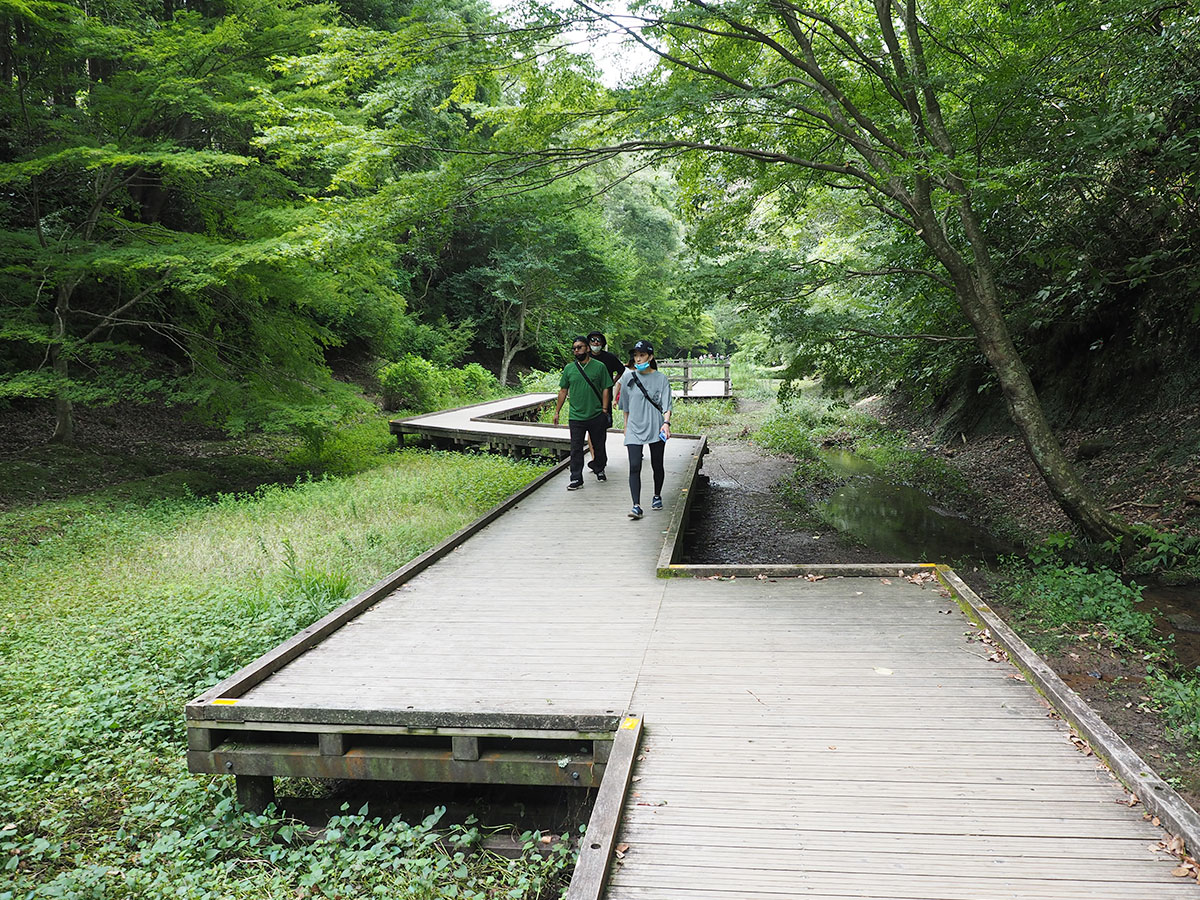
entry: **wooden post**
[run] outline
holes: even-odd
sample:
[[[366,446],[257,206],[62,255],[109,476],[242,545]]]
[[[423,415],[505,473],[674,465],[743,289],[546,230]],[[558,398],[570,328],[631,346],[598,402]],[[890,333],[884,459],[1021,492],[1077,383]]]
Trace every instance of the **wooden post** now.
[[[724,392],[726,396],[731,397],[733,396],[731,375],[731,364],[726,361],[724,368]]]
[[[346,746],[345,735],[341,733],[321,732],[318,737],[320,751],[323,756],[341,756],[345,754]]]
[[[452,755],[453,759],[463,761],[476,761],[480,759],[479,741],[478,737],[464,736],[454,736],[452,739]]]
[[[273,780],[272,776],[235,775],[237,801],[244,807],[254,812],[263,812],[271,804],[275,802],[275,796]]]
[[[684,371],[683,396],[688,396],[690,386],[691,374],[691,362],[689,357],[684,362]]]

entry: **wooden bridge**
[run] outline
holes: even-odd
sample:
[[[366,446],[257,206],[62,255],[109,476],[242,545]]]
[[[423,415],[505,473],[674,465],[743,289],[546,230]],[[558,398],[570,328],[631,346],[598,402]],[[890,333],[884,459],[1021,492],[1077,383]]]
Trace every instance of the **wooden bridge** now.
[[[1195,879],[1172,876],[1178,860],[1154,848],[1179,834],[1195,849],[1200,823],[1195,813],[1111,732],[947,569],[912,565],[706,568],[677,563],[691,492],[706,447],[703,437],[676,436],[667,444],[665,508],[630,522],[624,453],[610,451],[609,480],[569,494],[562,464],[456,535],[188,704],[189,764],[194,771],[234,774],[244,803],[268,803],[274,776],[552,784],[599,788],[568,897],[679,900],[1081,898],[1116,900],[1200,898]],[[495,418],[546,400],[545,394],[421,418],[432,436],[524,447],[562,447],[566,429]]]

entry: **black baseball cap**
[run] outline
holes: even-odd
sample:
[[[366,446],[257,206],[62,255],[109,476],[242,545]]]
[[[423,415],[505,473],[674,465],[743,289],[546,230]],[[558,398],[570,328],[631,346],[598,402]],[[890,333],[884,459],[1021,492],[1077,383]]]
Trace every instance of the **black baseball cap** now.
[[[637,352],[644,352],[653,356],[654,351],[653,347],[647,340],[638,340],[633,346],[630,353]]]

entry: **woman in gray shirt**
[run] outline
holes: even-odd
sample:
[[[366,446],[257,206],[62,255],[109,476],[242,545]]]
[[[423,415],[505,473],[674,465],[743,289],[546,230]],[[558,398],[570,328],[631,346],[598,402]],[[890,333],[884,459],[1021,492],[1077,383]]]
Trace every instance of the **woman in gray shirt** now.
[[[670,419],[672,408],[672,392],[667,376],[658,371],[652,346],[646,340],[640,340],[633,345],[627,371],[620,377],[618,406],[624,413],[624,440],[629,458],[629,484],[633,505],[628,517],[635,520],[643,517],[643,511],[640,505],[643,447],[649,445],[654,482],[654,492],[651,503],[652,509],[663,509],[661,494],[665,477],[664,460],[665,442],[670,436]]]

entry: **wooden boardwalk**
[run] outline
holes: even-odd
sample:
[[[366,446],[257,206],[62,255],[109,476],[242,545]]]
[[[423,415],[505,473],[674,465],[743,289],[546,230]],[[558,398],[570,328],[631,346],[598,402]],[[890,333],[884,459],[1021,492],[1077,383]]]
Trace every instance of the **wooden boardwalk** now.
[[[433,774],[432,780],[473,780],[487,762],[490,739],[563,738],[564,756],[533,750],[511,780],[545,783],[599,784],[618,722],[635,713],[644,725],[627,793],[615,792],[621,815],[611,862],[598,830],[581,856],[580,871],[606,869],[609,900],[777,900],[781,898],[903,900],[989,900],[993,898],[1200,899],[1196,881],[1172,876],[1176,860],[1152,849],[1166,837],[1094,756],[1084,755],[1032,686],[985,643],[954,601],[930,581],[906,576],[664,578],[664,542],[675,540],[703,441],[673,438],[667,445],[666,509],[629,521],[625,455],[616,434],[610,436],[609,481],[569,494],[561,467],[490,523],[402,583],[385,585],[327,628],[318,626],[189,704],[189,762],[200,771],[229,771],[248,781],[285,773],[374,778]],[[388,742],[397,735],[454,741],[441,760]],[[571,898],[593,896],[602,879],[572,885]],[[547,438],[546,426],[520,425],[524,438]]]

